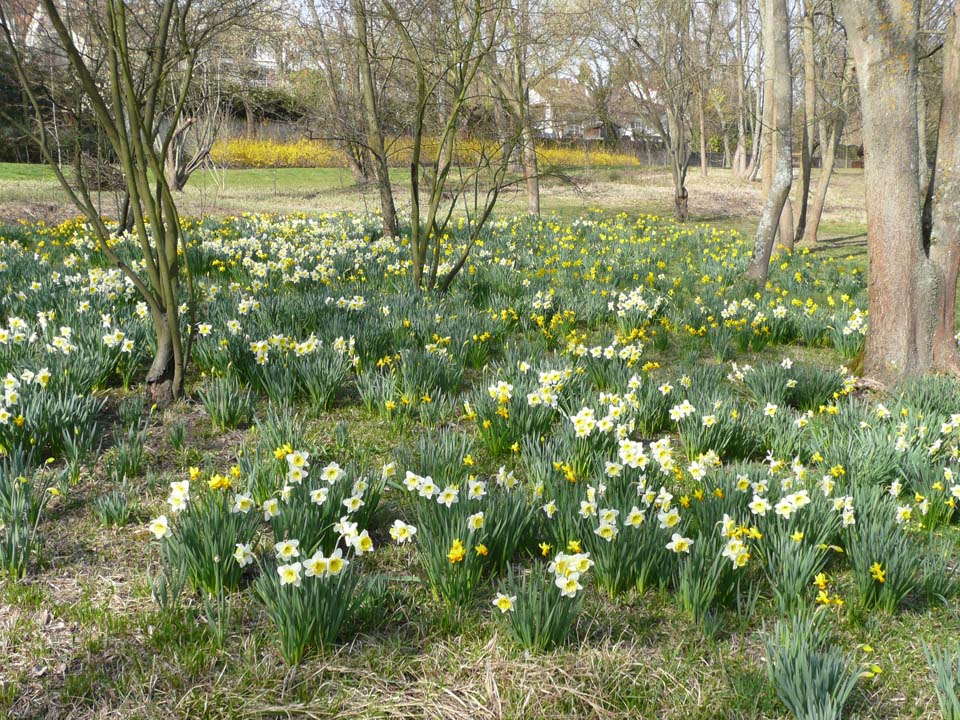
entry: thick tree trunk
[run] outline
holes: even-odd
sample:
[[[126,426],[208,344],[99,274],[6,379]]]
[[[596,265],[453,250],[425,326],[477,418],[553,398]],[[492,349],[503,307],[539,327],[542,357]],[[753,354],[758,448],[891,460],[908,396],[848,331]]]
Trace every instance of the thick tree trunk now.
[[[759,167],[761,183],[761,193],[765,197],[769,194],[773,180],[776,152],[774,130],[775,119],[773,109],[775,102],[771,89],[772,77],[769,82],[765,77],[764,82],[765,87],[763,112],[761,118],[761,124],[763,128],[761,135],[761,155],[759,159]],[[767,0],[771,3],[776,0]]]
[[[926,197],[930,182],[929,161],[926,120],[927,112],[926,94],[918,71],[917,84],[917,101],[916,105],[918,134],[918,168],[921,197]]]
[[[775,108],[772,113],[775,118],[775,167],[758,228],[751,262],[746,273],[747,277],[762,282],[766,281],[770,259],[778,227],[782,222],[782,213],[787,202],[792,181],[791,134],[792,94],[789,53],[789,27],[786,0],[766,0],[767,20],[763,28],[766,46],[773,51],[774,57],[767,57],[768,68],[775,67],[772,95],[768,100]]]
[[[924,253],[921,219],[922,203],[919,172],[919,140],[917,118],[917,31],[919,20],[918,6],[893,6],[884,0],[848,0],[843,5],[843,16],[856,65],[862,107],[866,208],[868,223],[868,294],[869,326],[863,363],[865,374],[885,380],[925,371],[931,364],[932,335],[937,323],[936,308],[943,304],[943,279]]]
[[[157,343],[157,349],[152,363],[145,378],[146,394],[148,401],[161,409],[168,406],[182,395],[182,372],[177,371],[174,347],[174,341],[165,316],[154,320]]]
[[[936,308],[936,325],[933,339],[932,358],[935,368],[960,372],[960,357],[957,350],[955,313],[958,275],[960,271],[960,4],[956,4],[944,47],[943,91],[935,170],[932,178],[934,203],[930,244],[930,257],[942,274],[944,291]]]

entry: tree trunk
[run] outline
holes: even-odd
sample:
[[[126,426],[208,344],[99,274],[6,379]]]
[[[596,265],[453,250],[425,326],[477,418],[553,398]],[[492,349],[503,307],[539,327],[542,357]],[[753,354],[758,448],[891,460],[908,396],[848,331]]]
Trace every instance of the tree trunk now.
[[[779,0],[759,0],[761,16],[761,33],[764,55],[763,78],[762,83],[764,100],[760,122],[762,127],[761,138],[762,154],[760,161],[761,194],[766,198],[769,194],[773,181],[776,153],[776,138],[774,130],[776,109],[775,84],[777,70],[776,55],[776,46],[771,15],[774,6]]]
[[[165,315],[154,319],[157,343],[156,353],[145,379],[147,401],[161,409],[167,407],[176,399],[182,395],[182,373],[177,373],[173,340]],[[179,388],[175,379],[179,377]]]
[[[860,90],[863,123],[866,213],[868,220],[868,294],[869,324],[863,364],[864,372],[883,381],[926,370],[931,363],[932,332],[936,323],[936,307],[943,305],[942,279],[938,281],[924,252],[921,227],[922,206],[919,177],[919,138],[917,118],[917,31],[919,20],[918,5],[891,7],[886,0],[848,0],[843,5],[843,17],[855,62]]]
[[[778,227],[781,223],[781,215],[788,200],[792,179],[791,137],[792,91],[790,71],[789,27],[786,0],[765,0],[768,7],[765,16],[767,21],[763,29],[766,46],[773,51],[774,57],[766,59],[768,66],[775,67],[772,95],[769,99],[774,108],[776,143],[775,170],[773,174],[758,228],[751,262],[746,273],[747,277],[762,282],[766,281],[770,259]]]
[[[708,176],[707,142],[706,137],[705,104],[702,87],[698,92],[699,133],[700,135],[700,160],[701,172],[704,177]]]
[[[541,212],[538,162],[536,151],[535,138],[528,106],[525,110],[521,135],[523,168],[527,194],[527,209],[528,213],[539,216]]]
[[[916,105],[918,132],[918,168],[921,197],[926,197],[930,182],[929,161],[926,120],[927,112],[927,104],[922,81],[918,71],[917,84],[917,101]]]
[[[783,207],[778,225],[779,246],[791,252],[794,246],[794,219],[792,203],[790,198],[788,188],[788,194]],[[790,181],[792,186],[792,159],[791,157],[790,172]],[[776,172],[780,172],[778,162],[778,168]]]
[[[379,191],[384,237],[395,237],[399,235],[396,211],[382,129],[378,110],[367,31],[367,18],[364,0],[354,0],[354,9],[356,16],[358,44],[358,52],[363,90],[364,110],[368,134],[367,138],[374,165],[374,170]]]
[[[834,127],[828,145],[820,148],[822,152],[820,174],[809,205],[802,242],[808,245],[813,245],[817,243],[819,225],[821,220],[830,180],[835,162],[836,152],[842,131],[842,123],[840,127]]]
[[[667,118],[669,146],[668,145],[675,198],[675,219],[680,222],[684,222],[688,217],[688,192],[685,186],[688,158],[688,147],[685,139],[681,121],[674,112],[667,110],[666,114]]]
[[[805,121],[802,129],[801,146],[800,186],[798,196],[799,210],[795,232],[795,242],[801,242],[804,236],[807,220],[812,170],[812,155],[810,147],[810,133]]]
[[[743,48],[744,38],[744,27],[747,22],[745,0],[738,0],[736,24],[736,46],[735,50],[736,62],[737,110],[737,142],[732,161],[734,175],[741,180],[747,180],[746,119],[747,112],[745,94],[745,52]]]
[[[241,102],[244,110],[245,122],[245,137],[249,138],[253,138],[255,134],[255,117],[252,104],[247,96],[241,96]]]
[[[838,103],[834,117],[830,123],[828,134],[826,121],[822,120],[819,124],[821,155],[821,166],[818,181],[808,211],[808,216],[803,238],[805,244],[816,244],[818,237],[818,231],[829,185],[836,162],[837,152],[846,122],[848,101],[854,79],[854,64],[847,59],[844,69]]]
[[[763,126],[762,119],[764,115],[764,105],[768,102],[772,102],[772,99],[765,99],[761,84],[756,93],[756,97],[750,160],[744,169],[744,175],[743,179],[750,182],[755,181],[759,172],[762,156],[762,134]]]
[[[934,176],[931,180],[934,199],[932,229],[929,245],[931,258],[942,274],[944,291],[936,308],[936,325],[933,339],[932,360],[935,368],[955,372],[960,371],[960,358],[957,350],[955,313],[958,275],[960,271],[960,5],[956,3],[945,41],[943,61],[943,92]]]
[[[795,235],[795,241],[800,242],[805,235],[811,179],[813,154],[815,143],[814,127],[816,110],[816,70],[814,54],[814,37],[813,0],[805,0],[802,21],[802,43],[804,60],[803,67],[804,89],[803,122],[801,145],[801,165],[799,201],[800,206]]]

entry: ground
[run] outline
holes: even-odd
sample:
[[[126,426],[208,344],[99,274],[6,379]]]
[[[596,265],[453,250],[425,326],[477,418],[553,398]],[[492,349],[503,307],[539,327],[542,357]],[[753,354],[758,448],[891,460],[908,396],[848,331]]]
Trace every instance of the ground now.
[[[226,215],[244,212],[318,212],[344,210],[371,211],[379,205],[374,189],[358,190],[348,171],[340,169],[265,169],[261,170],[228,170],[196,173],[185,190],[182,206],[186,215]],[[668,168],[580,169],[572,172],[572,184],[548,177],[543,181],[543,212],[571,218],[597,207],[609,212],[648,213],[668,216],[672,211],[672,182]],[[763,205],[759,183],[739,183],[730,171],[712,168],[705,179],[695,167],[688,176],[689,204],[692,222],[707,222],[720,228],[735,228],[749,234],[754,231]],[[54,222],[77,216],[49,172],[41,166],[0,164],[0,223],[45,220]],[[861,239],[865,231],[862,170],[838,170],[833,174],[820,235],[826,239]],[[516,192],[504,196],[498,207],[503,214],[525,210],[525,196]],[[116,214],[116,199],[112,193],[102,194],[102,207],[106,215]],[[391,171],[402,207],[405,173],[398,169]]]

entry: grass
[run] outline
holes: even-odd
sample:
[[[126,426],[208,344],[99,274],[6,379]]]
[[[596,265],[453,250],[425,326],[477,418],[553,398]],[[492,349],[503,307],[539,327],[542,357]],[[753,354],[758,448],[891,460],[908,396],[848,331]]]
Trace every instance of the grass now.
[[[348,170],[335,168],[291,169],[236,169],[196,172],[185,190],[182,205],[184,214],[219,216],[247,212],[321,212],[338,210],[373,211],[379,207],[375,188],[356,186]],[[671,180],[667,168],[571,168],[567,171],[574,184],[549,176],[542,180],[542,210],[564,220],[571,220],[592,208],[635,216],[642,213],[670,216],[673,212]],[[730,171],[712,168],[706,179],[693,167],[688,175],[690,221],[753,236],[762,204],[758,183],[744,185],[733,179]],[[63,219],[78,214],[67,202],[50,170],[43,166],[0,163],[0,208],[10,208],[0,214],[0,222],[13,223],[18,217]],[[863,183],[862,170],[835,170],[821,227],[821,238],[849,249],[859,253],[864,248]],[[525,211],[526,199],[519,187],[504,193],[497,211],[504,214]],[[408,172],[396,167],[390,171],[400,208],[408,206],[405,191]],[[116,200],[111,193],[103,193],[99,199],[106,214],[116,213]]]
[[[245,589],[235,595],[235,617],[221,646],[205,623],[200,599],[190,595],[175,612],[159,613],[150,595],[148,577],[157,570],[157,556],[143,524],[111,529],[98,523],[91,512],[93,501],[112,489],[102,456],[85,465],[79,482],[52,503],[44,525],[48,560],[20,584],[0,579],[0,716],[252,718],[256,717],[415,718],[782,718],[786,716],[764,674],[762,630],[777,617],[773,599],[762,597],[755,617],[741,623],[730,610],[718,637],[708,639],[668,592],[627,593],[614,601],[590,591],[570,645],[532,657],[510,645],[502,619],[491,613],[487,593],[455,612],[432,599],[410,552],[390,545],[383,528],[405,508],[395,494],[387,498],[378,514],[374,571],[391,579],[386,590],[358,615],[347,642],[326,655],[312,654],[294,670],[282,663],[269,622]],[[883,670],[857,687],[854,712],[872,718],[935,718],[935,701],[922,646],[960,635],[960,614],[955,599],[945,606],[909,605],[895,615],[837,614],[835,626],[842,645]],[[148,423],[147,464],[130,484],[144,519],[165,511],[166,483],[184,477],[191,465],[225,468],[235,461],[236,448],[257,446],[256,428],[216,433],[198,403],[181,403]],[[197,175],[187,192],[191,203],[205,192],[210,207],[318,209],[320,202],[357,202],[357,194],[339,170],[228,171],[224,187],[215,191],[210,175]],[[328,412],[302,406],[302,432],[321,457],[339,457],[337,426],[348,427],[350,448],[376,465],[395,459],[398,449],[414,446],[423,428],[415,421],[401,425],[364,409],[349,391]],[[585,184],[595,195],[578,199],[566,189],[547,182],[545,207],[565,219],[593,206],[636,214],[662,205],[663,173],[603,170]],[[837,366],[841,357],[830,348],[790,345],[737,356],[737,362],[777,361],[787,351],[794,360]],[[752,195],[740,207],[720,208],[722,193],[711,211],[694,219],[748,233],[754,221]],[[38,168],[33,177],[15,177],[19,169],[0,165],[0,195],[35,183],[55,192]],[[706,180],[691,178],[692,199],[722,192],[723,173]],[[824,226],[843,237],[858,233],[858,221],[839,213]],[[676,368],[684,359],[683,348],[674,345],[660,353],[651,348],[645,356]],[[859,175],[839,173],[837,188],[839,202],[857,192]],[[824,244],[822,253],[843,258],[860,249],[843,240]],[[172,448],[168,430],[179,422],[185,425],[186,448]],[[833,579],[840,594],[853,595],[852,575],[845,571]],[[188,390],[192,393],[209,380],[196,373]],[[125,396],[120,390],[110,389],[111,409]],[[636,203],[615,194],[636,187]],[[485,474],[497,470],[490,458],[480,458]],[[955,524],[945,531],[960,541]],[[266,409],[262,398],[256,414],[262,418]],[[483,382],[475,372],[468,383]]]

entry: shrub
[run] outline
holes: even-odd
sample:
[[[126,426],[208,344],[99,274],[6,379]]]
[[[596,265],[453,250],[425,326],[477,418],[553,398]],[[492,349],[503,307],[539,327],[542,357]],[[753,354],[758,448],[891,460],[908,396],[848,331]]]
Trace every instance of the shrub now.
[[[228,140],[220,140],[215,143],[211,151],[211,157],[216,164],[231,168],[303,168],[346,167],[346,161],[341,152],[320,141],[301,139],[291,142],[283,142],[242,138],[236,138]]]

